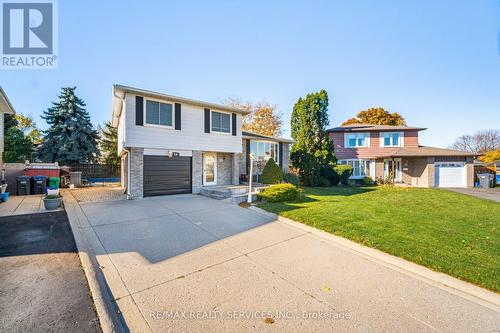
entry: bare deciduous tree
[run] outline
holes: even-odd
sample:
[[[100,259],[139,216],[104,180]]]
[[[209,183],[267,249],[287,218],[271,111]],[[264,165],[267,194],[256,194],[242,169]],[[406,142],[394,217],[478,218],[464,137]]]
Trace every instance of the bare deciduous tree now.
[[[456,139],[454,143],[450,147],[450,148],[462,151],[483,153],[495,150],[500,149],[500,130],[482,130],[470,135],[463,135]]]

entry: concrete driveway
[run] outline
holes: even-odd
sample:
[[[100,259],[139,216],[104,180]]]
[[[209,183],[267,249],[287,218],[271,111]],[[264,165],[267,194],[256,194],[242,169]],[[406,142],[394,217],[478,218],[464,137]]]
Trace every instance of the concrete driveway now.
[[[462,295],[443,285],[417,277],[413,274],[358,253],[327,239],[280,221],[276,221],[272,216],[201,196],[182,195],[125,201],[79,203],[82,213],[77,219],[80,228],[93,237],[91,242],[110,291],[129,330],[138,332],[188,331],[192,332],[223,331],[417,331],[491,332],[500,330],[500,315],[496,306]]]
[[[500,202],[500,187],[496,187],[494,188],[449,188],[448,190],[455,192],[464,194],[477,197],[479,198],[486,199],[498,202]]]

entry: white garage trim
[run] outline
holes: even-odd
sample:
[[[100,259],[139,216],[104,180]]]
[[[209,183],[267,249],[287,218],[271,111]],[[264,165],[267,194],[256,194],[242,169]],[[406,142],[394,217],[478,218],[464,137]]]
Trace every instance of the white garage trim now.
[[[447,188],[452,187],[467,187],[466,170],[465,162],[435,162],[435,187],[445,187]]]

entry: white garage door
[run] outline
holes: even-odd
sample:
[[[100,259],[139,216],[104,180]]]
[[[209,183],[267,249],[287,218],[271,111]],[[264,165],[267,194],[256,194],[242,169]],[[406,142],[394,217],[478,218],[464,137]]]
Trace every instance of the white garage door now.
[[[466,187],[466,170],[464,162],[440,162],[435,164],[435,181],[436,187]]]

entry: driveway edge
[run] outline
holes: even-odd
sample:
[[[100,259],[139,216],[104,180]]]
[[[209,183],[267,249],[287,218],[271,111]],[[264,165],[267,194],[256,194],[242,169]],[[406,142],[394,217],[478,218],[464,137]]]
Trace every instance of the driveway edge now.
[[[62,195],[65,208],[71,226],[81,263],[87,279],[88,284],[103,333],[121,332],[128,331],[123,327],[117,311],[112,311],[116,306],[112,297],[108,291],[104,276],[100,269],[96,259],[96,255],[93,250],[83,228],[78,225],[79,218],[73,209],[81,209],[78,203],[69,191],[62,189]]]
[[[359,255],[370,261],[376,262],[384,266],[413,277],[466,299],[482,305],[488,308],[500,313],[500,296],[493,292],[443,273],[432,270],[428,268],[395,256],[389,254],[376,249],[364,246],[342,237],[334,235],[299,222],[280,216],[276,214],[267,212],[255,206],[249,207],[255,211],[268,216],[271,214],[275,216],[277,221],[298,229],[309,232],[311,234],[328,241]]]

